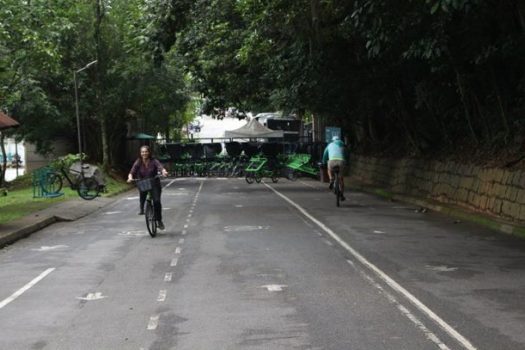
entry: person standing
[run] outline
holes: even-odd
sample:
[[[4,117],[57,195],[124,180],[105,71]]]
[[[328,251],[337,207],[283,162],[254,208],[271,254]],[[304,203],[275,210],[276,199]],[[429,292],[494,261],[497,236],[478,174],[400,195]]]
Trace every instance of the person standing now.
[[[155,211],[155,215],[157,219],[159,229],[164,230],[164,225],[162,219],[161,190],[161,186],[160,179],[155,177],[159,174],[166,177],[168,173],[161,163],[152,156],[149,146],[140,146],[140,156],[134,163],[128,175],[127,183],[129,183],[137,179],[154,178],[151,190]],[[139,215],[144,215],[144,206],[147,196],[147,191],[139,191]]]
[[[340,140],[339,136],[332,136],[332,142],[326,146],[323,155],[323,164],[328,164],[328,174],[330,183],[329,184],[329,189],[332,190],[334,185],[334,179],[333,168],[337,166],[339,167],[339,173],[342,175],[338,177],[340,180],[341,200],[345,201],[344,192],[344,183],[343,174],[345,163],[345,159],[346,153],[345,144]]]

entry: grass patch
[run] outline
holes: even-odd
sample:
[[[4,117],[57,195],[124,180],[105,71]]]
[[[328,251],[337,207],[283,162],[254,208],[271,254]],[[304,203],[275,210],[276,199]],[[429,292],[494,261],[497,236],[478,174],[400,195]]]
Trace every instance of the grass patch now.
[[[64,181],[64,186],[61,191],[65,195],[54,198],[33,198],[32,175],[29,173],[19,177],[13,181],[6,184],[8,192],[6,196],[0,196],[0,225],[31,214],[39,210],[47,208],[57,203],[73,199],[80,198],[75,190],[71,190],[66,181]],[[100,194],[104,197],[110,197],[123,192],[131,188],[132,186],[121,180],[106,175],[106,192]]]

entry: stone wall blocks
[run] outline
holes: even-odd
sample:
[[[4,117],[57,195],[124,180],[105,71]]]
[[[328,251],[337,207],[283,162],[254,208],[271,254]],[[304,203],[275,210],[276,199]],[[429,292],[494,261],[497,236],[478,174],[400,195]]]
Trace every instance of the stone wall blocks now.
[[[525,221],[525,204],[521,204],[520,206],[520,210],[519,219],[521,221]]]

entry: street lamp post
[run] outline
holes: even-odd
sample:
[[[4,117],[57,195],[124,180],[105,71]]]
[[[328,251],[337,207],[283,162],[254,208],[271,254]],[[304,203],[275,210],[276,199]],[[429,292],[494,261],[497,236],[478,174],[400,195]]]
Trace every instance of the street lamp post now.
[[[81,69],[74,71],[74,83],[75,101],[76,117],[77,127],[78,145],[80,160],[81,164],[82,162],[82,149],[81,138],[80,121],[79,112],[78,97],[78,93],[77,80],[76,75],[82,71],[97,63],[97,60],[96,60],[89,63]]]

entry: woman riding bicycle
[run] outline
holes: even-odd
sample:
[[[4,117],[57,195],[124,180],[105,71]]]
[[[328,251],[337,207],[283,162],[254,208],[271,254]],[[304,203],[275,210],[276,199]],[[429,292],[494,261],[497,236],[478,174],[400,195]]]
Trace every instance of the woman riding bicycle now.
[[[341,200],[344,201],[345,200],[344,193],[344,182],[342,174],[344,169],[345,161],[345,144],[340,140],[339,136],[333,136],[332,141],[325,149],[323,155],[323,164],[328,164],[328,174],[330,182],[329,189],[332,190],[334,185],[334,176],[333,171],[334,167],[339,167],[340,177],[339,175],[340,182]]]
[[[160,178],[156,177],[159,173],[166,177],[168,173],[160,162],[152,156],[149,146],[142,146],[140,149],[140,156],[134,163],[128,175],[127,183],[129,183],[137,179],[154,178],[151,191],[155,210],[155,216],[158,222],[158,228],[164,231],[164,225],[162,219],[161,190]],[[139,191],[140,195],[140,199],[139,201],[140,207],[139,215],[144,215],[144,206],[147,196],[147,191],[143,192]]]

